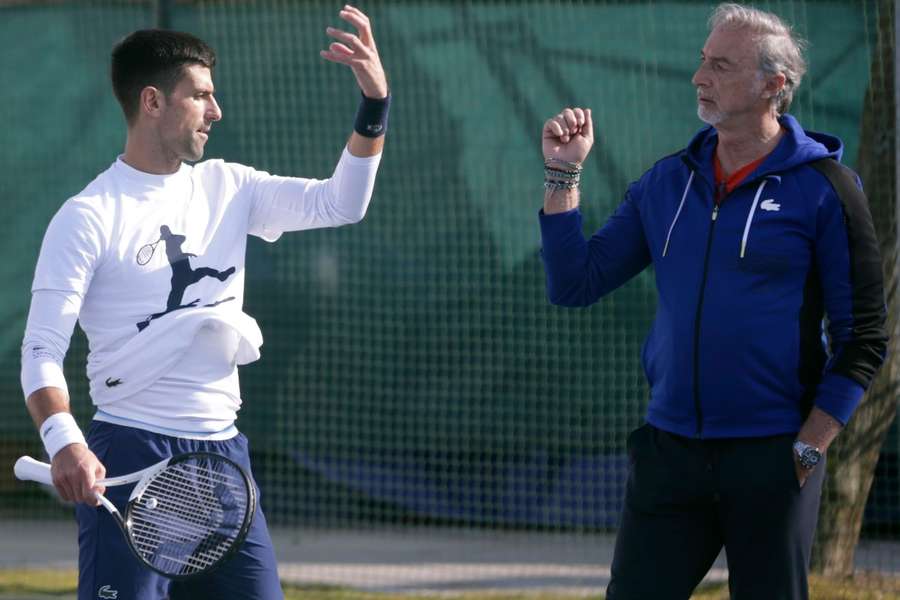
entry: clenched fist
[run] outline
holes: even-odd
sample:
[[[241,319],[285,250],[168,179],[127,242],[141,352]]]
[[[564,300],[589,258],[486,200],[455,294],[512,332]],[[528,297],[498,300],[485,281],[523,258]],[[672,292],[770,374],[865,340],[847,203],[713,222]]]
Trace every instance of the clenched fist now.
[[[545,122],[542,133],[542,145],[544,159],[554,159],[581,164],[587,157],[593,144],[593,126],[591,118],[591,110],[576,107],[563,109],[560,113]]]

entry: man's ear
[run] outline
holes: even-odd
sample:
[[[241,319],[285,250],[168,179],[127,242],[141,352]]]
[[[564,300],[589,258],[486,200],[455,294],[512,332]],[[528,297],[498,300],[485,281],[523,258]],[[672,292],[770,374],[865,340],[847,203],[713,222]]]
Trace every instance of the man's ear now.
[[[786,82],[786,77],[782,72],[766,78],[766,83],[764,89],[764,97],[769,98],[775,97],[784,87]]]
[[[155,118],[159,116],[165,105],[165,99],[163,91],[153,86],[146,86],[141,90],[139,107],[141,112]]]

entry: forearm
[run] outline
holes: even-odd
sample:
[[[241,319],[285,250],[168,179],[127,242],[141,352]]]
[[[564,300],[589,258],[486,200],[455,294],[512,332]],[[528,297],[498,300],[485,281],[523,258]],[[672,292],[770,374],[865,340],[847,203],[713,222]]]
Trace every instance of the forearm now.
[[[84,230],[54,217],[57,229],[52,224],[45,238],[35,277],[36,287],[33,291],[22,347],[21,364],[21,383],[27,409],[37,429],[51,463],[51,469],[54,485],[64,500],[83,502],[93,505],[97,503],[94,492],[103,490],[102,486],[95,486],[96,479],[103,476],[106,471],[89,449],[84,436],[70,412],[69,397],[62,364],[83,302],[82,292],[87,289],[98,251],[94,246],[70,248],[58,244],[59,240],[67,241],[79,237],[71,233]],[[81,262],[67,263],[72,257],[78,257]],[[60,264],[71,269],[59,269]]]
[[[842,428],[842,423],[818,407],[813,407],[795,439],[816,449],[823,456]],[[804,459],[795,451],[793,457],[798,482],[802,486],[811,473],[813,467],[804,464]],[[802,454],[806,456],[805,449]]]
[[[63,362],[82,302],[80,294],[71,291],[49,290],[34,290],[22,344],[21,367],[21,383],[24,397],[28,400],[37,391],[47,388],[55,389],[67,402],[68,392],[63,370]]]
[[[841,423],[836,419],[827,413],[817,407],[813,407],[809,415],[797,435],[797,439],[818,449],[824,454],[827,449],[841,431],[842,427]]]
[[[884,361],[887,349],[886,310],[882,264],[878,242],[867,200],[854,173],[842,166],[826,161],[815,166],[829,179],[828,193],[818,209],[814,255],[823,293],[832,356],[816,395],[816,405],[845,425]]]
[[[104,491],[103,486],[96,486],[96,480],[105,476],[105,469],[88,447],[86,440],[69,412],[69,399],[66,391],[53,387],[44,387],[32,393],[26,402],[30,414],[41,435],[51,460],[54,485],[64,500],[86,503],[93,506],[98,503],[95,493]]]
[[[68,464],[73,461],[78,464],[87,451],[87,441],[70,412],[68,395],[63,389],[49,386],[38,389],[27,398],[26,405],[52,463]]]
[[[37,390],[30,394],[26,401],[26,405],[30,415],[36,427],[39,429],[45,420],[52,415],[61,412],[70,412],[70,406],[68,394],[62,389],[55,387],[45,387]]]
[[[542,151],[544,158],[544,205],[540,217],[543,259],[547,276],[547,297],[552,303],[567,306],[586,306],[621,285],[649,265],[651,260],[640,213],[630,188],[624,201],[601,229],[588,241],[583,238],[581,213],[577,210],[580,197],[579,188],[583,165],[593,143],[593,128],[590,109],[567,108],[546,122],[542,131]]]
[[[27,409],[51,458],[58,452],[72,443],[84,443],[84,437],[70,413],[68,389],[63,371],[63,362],[82,302],[81,295],[73,291],[40,289],[33,292],[22,348],[21,371],[21,382]]]
[[[351,135],[348,141],[347,146],[348,151],[354,156],[359,157],[371,157],[381,153],[384,145],[384,135],[373,138],[363,136],[354,131]]]
[[[547,276],[548,298],[552,303],[565,306],[587,306],[625,283],[651,263],[650,253],[643,232],[643,224],[630,190],[625,199],[603,227],[588,240],[584,239],[582,215],[579,210],[572,209],[552,214],[543,213],[539,218],[541,228],[542,256]],[[554,195],[571,194],[570,190],[553,191]]]
[[[544,213],[548,215],[570,211],[578,207],[580,200],[580,194],[578,188],[576,187],[571,189],[567,189],[545,190],[544,199]]]

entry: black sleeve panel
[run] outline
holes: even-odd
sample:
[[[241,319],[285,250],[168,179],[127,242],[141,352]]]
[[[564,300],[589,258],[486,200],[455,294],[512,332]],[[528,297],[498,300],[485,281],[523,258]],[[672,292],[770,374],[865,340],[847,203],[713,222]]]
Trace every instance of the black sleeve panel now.
[[[885,327],[886,315],[881,257],[871,214],[865,194],[857,184],[856,173],[833,159],[822,159],[809,164],[828,179],[842,204],[847,231],[852,297],[853,326],[851,339],[846,342],[831,371],[844,376],[867,388],[884,360],[888,339]]]

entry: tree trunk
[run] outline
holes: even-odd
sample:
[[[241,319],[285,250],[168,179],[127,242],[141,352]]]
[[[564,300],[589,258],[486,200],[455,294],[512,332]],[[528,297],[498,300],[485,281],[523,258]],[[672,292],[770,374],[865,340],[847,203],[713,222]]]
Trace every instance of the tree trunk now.
[[[865,99],[861,129],[858,167],[869,201],[881,249],[888,309],[887,330],[891,336],[887,360],[852,418],[828,452],[828,476],[824,486],[816,544],[813,550],[813,569],[832,576],[847,576],[853,574],[854,550],[859,538],[863,515],[881,446],[897,411],[897,391],[900,378],[900,346],[898,342],[898,270],[895,119],[894,0],[881,0],[871,5],[877,9],[877,42],[873,50],[870,81]]]

